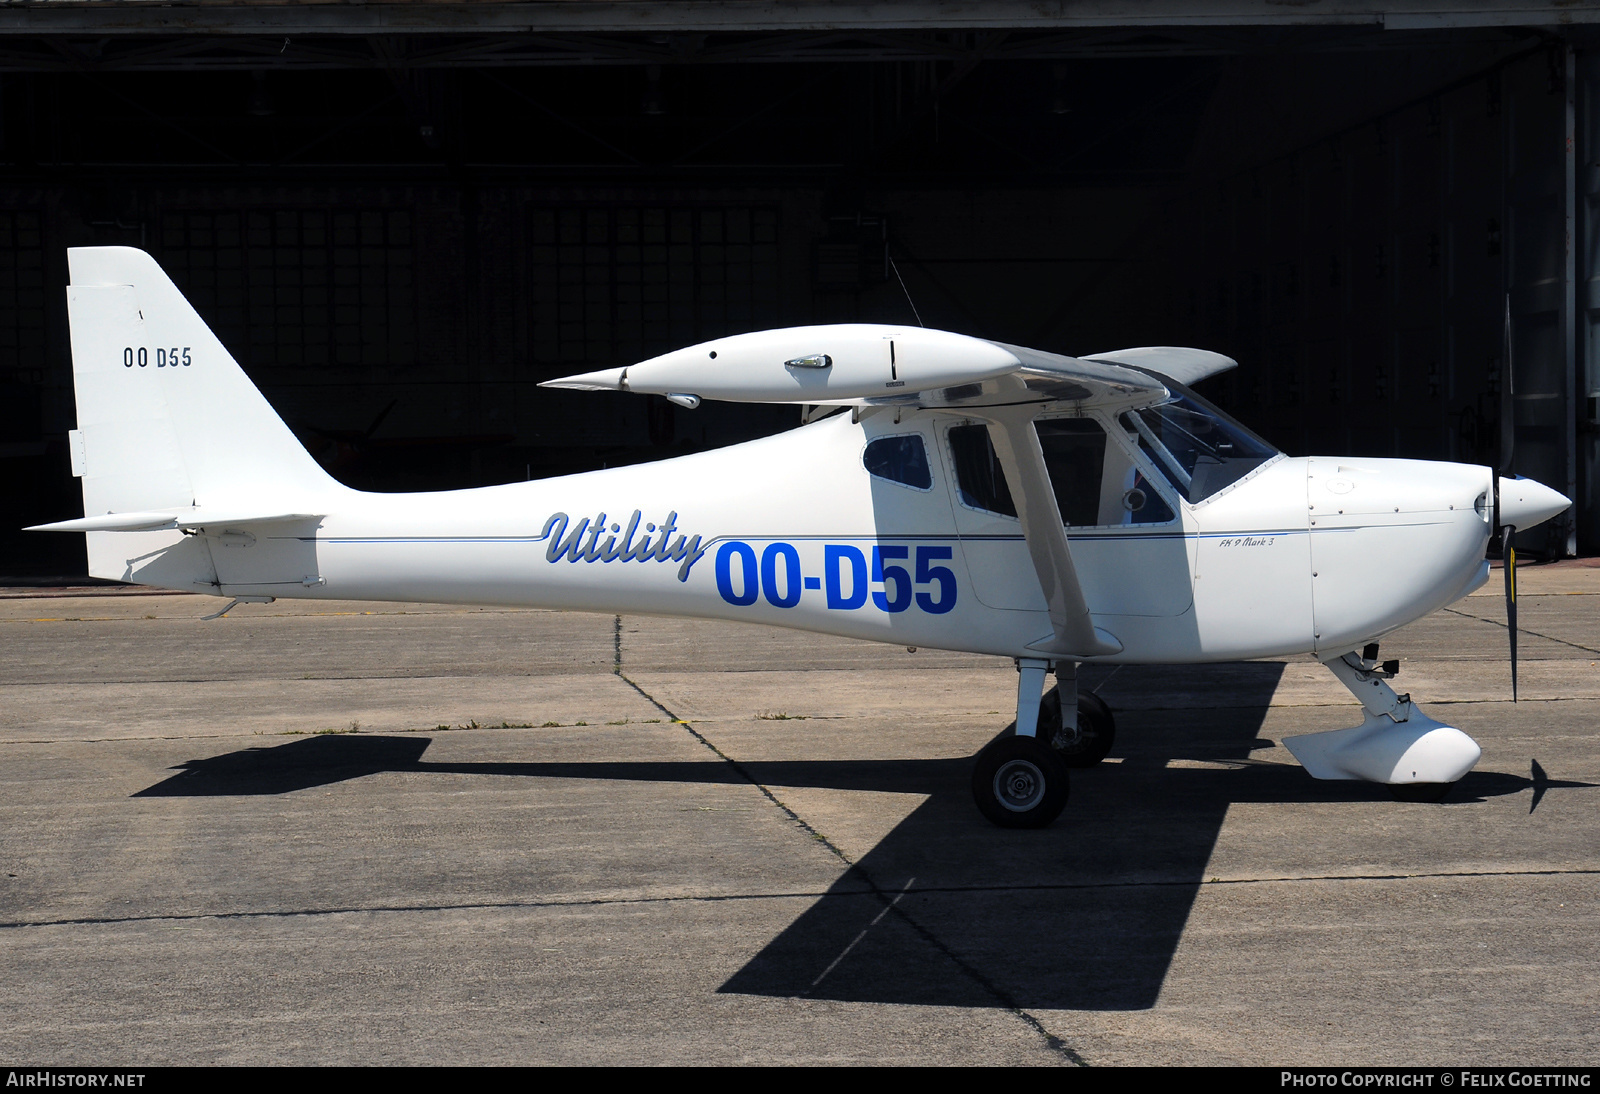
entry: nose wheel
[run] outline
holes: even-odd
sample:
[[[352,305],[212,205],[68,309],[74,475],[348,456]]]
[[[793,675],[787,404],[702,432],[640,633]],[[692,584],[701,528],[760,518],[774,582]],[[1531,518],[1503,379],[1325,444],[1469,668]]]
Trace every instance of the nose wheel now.
[[[1036,737],[1003,736],[993,741],[978,754],[972,777],[972,791],[979,810],[995,825],[1007,828],[1041,828],[1053,822],[1064,808],[1068,795],[1068,771],[1055,751]]]

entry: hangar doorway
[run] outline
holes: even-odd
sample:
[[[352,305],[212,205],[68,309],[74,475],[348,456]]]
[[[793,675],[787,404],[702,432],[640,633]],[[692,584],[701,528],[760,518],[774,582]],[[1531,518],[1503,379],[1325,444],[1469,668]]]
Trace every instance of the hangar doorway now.
[[[250,5],[203,5],[189,30],[137,20],[111,33],[94,6],[49,13],[54,34],[0,11],[0,406],[0,474],[24,524],[80,515],[64,443],[73,408],[62,296],[65,247],[108,242],[144,246],[163,262],[302,439],[341,478],[371,490],[478,485],[672,455],[792,427],[785,411],[543,392],[539,380],[618,364],[737,329],[847,320],[912,322],[1078,355],[1138,344],[1202,345],[1242,362],[1205,393],[1289,451],[1500,462],[1504,404],[1514,407],[1513,468],[1573,494],[1576,511],[1518,545],[1552,557],[1600,548],[1592,230],[1599,61],[1587,26],[1550,29],[1550,6],[1528,1],[1524,27],[1481,26],[1465,7],[1428,29],[1383,22],[1322,27],[1276,12],[1224,29],[1185,23],[1091,27],[993,7],[989,26],[936,26],[892,4],[872,9],[873,26],[712,25],[633,31],[577,24],[600,6],[564,5],[570,25],[541,36],[499,24],[503,5],[463,5],[461,29],[444,32],[395,4],[388,33],[356,33],[365,5],[263,38]],[[81,545],[0,528],[0,573],[40,580],[82,573]],[[1502,348],[1506,298],[1513,316],[1510,361]]]

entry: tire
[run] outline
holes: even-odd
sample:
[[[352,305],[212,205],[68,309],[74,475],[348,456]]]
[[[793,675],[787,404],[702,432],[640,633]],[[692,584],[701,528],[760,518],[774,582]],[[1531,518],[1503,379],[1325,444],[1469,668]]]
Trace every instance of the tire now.
[[[978,754],[972,777],[972,790],[977,807],[989,821],[1003,828],[1042,828],[1054,821],[1065,807],[1068,795],[1068,772],[1053,750],[1036,738],[1009,736],[993,741]]]
[[[1059,688],[1052,688],[1041,700],[1038,728],[1039,737],[1050,744],[1056,755],[1066,767],[1080,769],[1096,766],[1108,755],[1114,743],[1115,723],[1110,707],[1099,696],[1087,691],[1080,691],[1078,697],[1078,732],[1072,739],[1059,740],[1062,725]]]

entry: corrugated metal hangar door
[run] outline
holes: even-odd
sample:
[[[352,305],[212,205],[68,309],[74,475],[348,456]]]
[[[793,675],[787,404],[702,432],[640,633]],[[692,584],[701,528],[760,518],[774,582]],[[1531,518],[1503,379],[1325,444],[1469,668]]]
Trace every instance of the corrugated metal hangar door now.
[[[64,439],[74,417],[63,296],[69,245],[141,245],[161,261],[319,460],[353,486],[391,490],[476,485],[654,459],[793,427],[792,411],[708,404],[690,412],[659,399],[586,397],[536,387],[554,375],[624,364],[718,334],[817,321],[909,321],[1078,355],[1133,344],[1197,345],[1236,356],[1242,368],[1214,382],[1210,394],[1288,451],[1499,462],[1573,494],[1575,512],[1518,540],[1529,553],[1557,556],[1600,549],[1594,199],[1600,188],[1600,51],[1587,10],[1544,0],[1434,4],[1425,20],[1390,5],[1331,1],[1311,8],[1237,0],[1050,8],[1001,0],[959,18],[930,3],[654,5],[625,31],[607,22],[615,5],[611,4],[71,5],[0,9],[0,478],[14,518],[0,529],[0,583],[67,579],[84,571],[77,537],[22,535],[20,525],[81,515]]]

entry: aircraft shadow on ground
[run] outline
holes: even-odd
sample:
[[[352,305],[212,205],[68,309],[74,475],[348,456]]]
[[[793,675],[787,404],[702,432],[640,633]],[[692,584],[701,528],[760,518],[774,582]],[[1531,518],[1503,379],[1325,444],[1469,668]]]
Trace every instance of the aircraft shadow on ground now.
[[[1278,803],[1389,800],[1383,786],[1312,781],[1298,766],[1250,761],[1250,751],[1274,745],[1257,737],[1283,665],[1264,663],[1233,667],[1230,689],[1238,704],[1225,708],[1120,712],[1115,762],[1074,774],[1068,810],[1050,829],[1002,832],[981,820],[969,796],[970,759],[834,760],[729,763],[722,761],[432,763],[421,760],[432,739],[420,736],[324,735],[187,762],[177,774],[135,795],[148,797],[282,794],[385,772],[447,773],[640,782],[761,783],[782,796],[784,787],[926,794],[926,798],[808,909],[720,987],[725,993],[932,1005],[1123,1010],[1153,1006],[1189,916],[1229,805],[1242,802]],[[1453,789],[1447,806],[1558,786],[1535,763],[1533,779],[1495,772],[1473,772]]]

